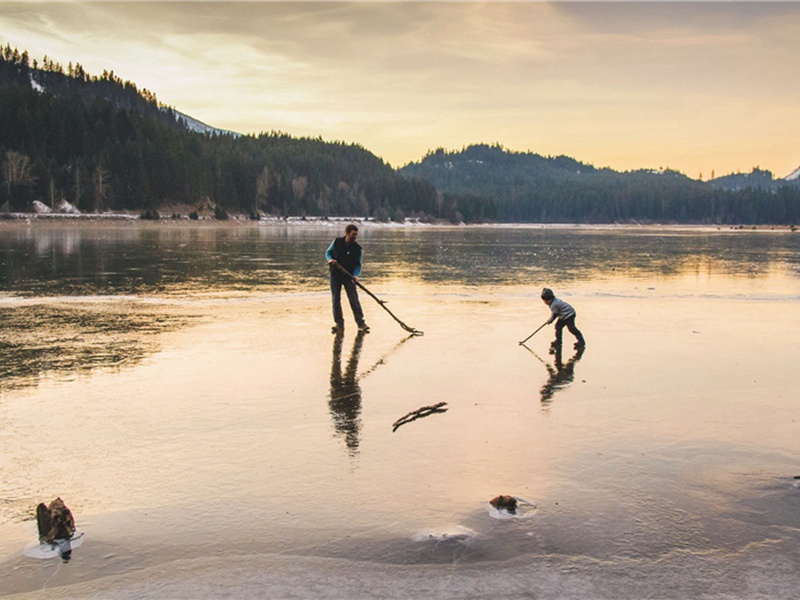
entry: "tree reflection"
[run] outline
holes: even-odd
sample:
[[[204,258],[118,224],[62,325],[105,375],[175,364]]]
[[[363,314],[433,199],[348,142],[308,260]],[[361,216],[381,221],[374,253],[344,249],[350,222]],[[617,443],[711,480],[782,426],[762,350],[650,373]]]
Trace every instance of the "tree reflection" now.
[[[160,334],[176,330],[190,325],[194,317],[145,310],[135,311],[125,306],[86,308],[75,306],[62,307],[44,304],[0,308],[0,393],[10,390],[37,386],[43,376],[69,376],[97,369],[118,369],[138,364],[142,359],[160,351]]]
[[[82,295],[124,293],[194,293],[200,290],[281,290],[323,285],[319,268],[319,247],[329,242],[329,227],[206,223],[195,224],[163,222],[155,225],[136,222],[124,227],[71,223],[67,225],[37,223],[36,227],[15,225],[0,229],[0,289],[20,294],[59,295]],[[636,228],[482,227],[454,228],[371,228],[366,231],[370,244],[370,282],[377,284],[388,279],[410,278],[429,284],[511,285],[523,280],[545,280],[556,270],[563,281],[616,277],[676,277],[703,272],[715,277],[767,277],[777,269],[796,279],[800,262],[799,238],[787,229],[785,234],[710,229]]]

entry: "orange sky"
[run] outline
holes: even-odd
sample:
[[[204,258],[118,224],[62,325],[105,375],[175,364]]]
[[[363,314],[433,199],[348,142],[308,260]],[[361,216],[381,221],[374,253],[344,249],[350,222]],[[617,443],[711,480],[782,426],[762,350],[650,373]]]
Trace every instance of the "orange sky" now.
[[[800,165],[800,77],[800,2],[553,2],[471,3],[449,2],[73,2],[56,2],[0,2],[0,42],[28,50],[32,57],[48,56],[61,63],[80,62],[91,75],[107,70],[157,94],[160,101],[216,127],[247,133],[278,130],[291,134],[358,143],[398,167],[421,158],[430,148],[457,149],[476,142],[499,143],[509,149],[552,155],[565,154],[600,167],[619,169],[672,167],[694,178],[750,170],[757,165],[783,178]]]

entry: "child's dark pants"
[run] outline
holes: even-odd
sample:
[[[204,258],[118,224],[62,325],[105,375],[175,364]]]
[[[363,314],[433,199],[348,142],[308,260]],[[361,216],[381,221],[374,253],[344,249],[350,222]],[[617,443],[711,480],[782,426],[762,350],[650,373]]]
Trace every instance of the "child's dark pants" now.
[[[561,345],[564,326],[576,337],[578,344],[584,345],[585,341],[582,334],[575,324],[576,315],[571,316],[571,317],[564,319],[559,318],[555,324],[555,328],[556,344]]]

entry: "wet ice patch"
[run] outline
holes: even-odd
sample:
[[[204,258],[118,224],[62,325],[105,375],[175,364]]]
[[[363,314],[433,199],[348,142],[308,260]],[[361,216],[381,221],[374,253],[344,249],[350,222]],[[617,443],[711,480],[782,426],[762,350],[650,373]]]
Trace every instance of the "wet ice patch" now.
[[[26,557],[45,560],[62,556],[66,553],[82,545],[84,533],[77,530],[69,540],[57,540],[53,543],[39,542],[28,545],[23,552]]]
[[[475,537],[477,533],[465,527],[459,526],[450,531],[426,531],[420,532],[412,536],[413,542],[427,542],[431,541],[438,542],[459,542],[464,543]]]

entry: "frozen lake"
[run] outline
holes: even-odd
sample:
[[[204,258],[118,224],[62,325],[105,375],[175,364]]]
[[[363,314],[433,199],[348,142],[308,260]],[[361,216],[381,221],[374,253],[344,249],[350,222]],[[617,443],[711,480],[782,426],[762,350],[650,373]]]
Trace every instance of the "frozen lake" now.
[[[800,588],[800,491],[799,400],[800,233],[700,228],[564,227],[391,227],[363,224],[364,269],[361,281],[401,319],[426,335],[410,338],[372,298],[360,295],[372,332],[358,337],[345,300],[345,337],[333,337],[324,250],[344,226],[175,223],[0,223],[0,593],[114,598],[322,597],[767,598],[795,596]],[[34,505],[63,497],[85,536],[69,561],[31,559],[23,553],[35,540]],[[574,306],[588,347],[578,354],[567,331],[563,355],[548,354],[551,326],[518,345],[550,315],[538,296],[545,285]],[[525,500],[514,517],[494,510],[487,501],[502,493]],[[441,401],[447,410],[392,428],[403,414]]]

